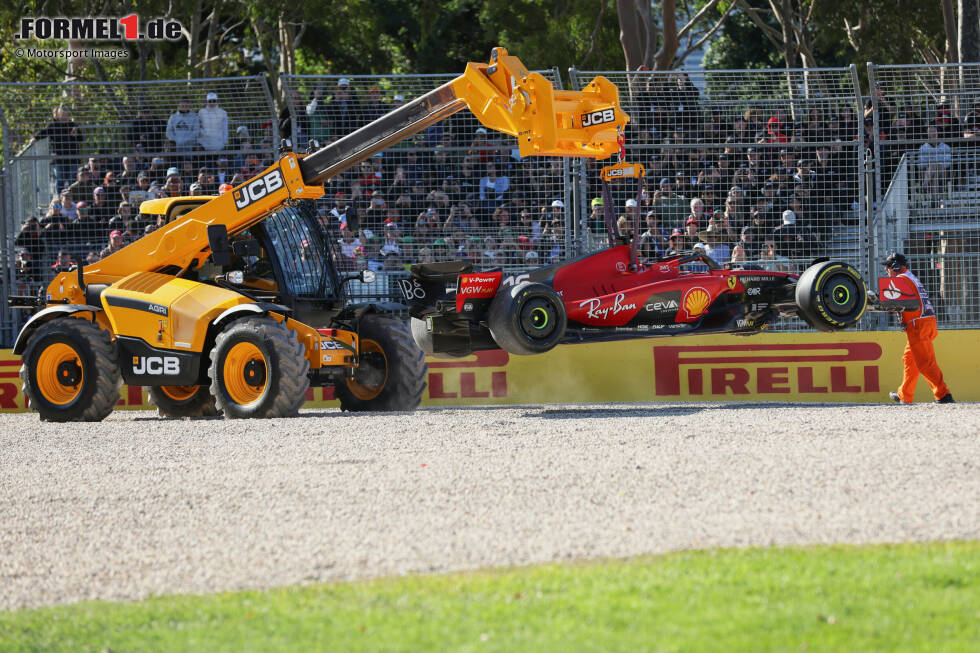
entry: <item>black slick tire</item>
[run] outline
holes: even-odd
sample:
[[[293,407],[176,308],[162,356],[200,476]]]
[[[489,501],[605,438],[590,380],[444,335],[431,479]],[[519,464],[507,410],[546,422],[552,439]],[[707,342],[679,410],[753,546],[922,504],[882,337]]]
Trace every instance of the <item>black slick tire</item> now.
[[[488,313],[488,325],[495,342],[510,354],[519,355],[530,355],[543,353],[552,349],[562,340],[567,324],[567,318],[563,302],[556,292],[550,287],[540,283],[524,282],[510,289],[499,292],[491,303]]]
[[[122,383],[118,350],[109,333],[96,324],[83,319],[66,317],[52,320],[38,328],[29,341],[22,357],[23,363],[20,372],[24,392],[32,409],[37,411],[42,421],[63,422],[99,422],[110,414],[119,400]]]
[[[428,370],[423,351],[417,346],[408,327],[405,322],[391,316],[369,313],[362,317],[357,327],[360,344],[359,365],[355,377],[335,386],[335,394],[343,411],[411,411],[418,407],[425,389]]]
[[[309,363],[306,359],[304,349],[294,332],[270,317],[251,317],[230,322],[218,335],[210,355],[209,377],[211,381],[210,394],[214,396],[216,408],[227,418],[275,418],[295,416],[305,400],[305,393],[309,386]]]
[[[795,300],[801,318],[817,330],[824,331],[837,331],[853,326],[862,316],[867,306],[868,296],[866,287],[860,273],[847,263],[837,262],[823,262],[806,269],[797,282],[795,292]]]
[[[214,397],[211,393],[210,386],[182,386],[149,386],[148,393],[150,402],[156,405],[160,416],[170,418],[193,418],[216,417],[220,414],[216,406]]]

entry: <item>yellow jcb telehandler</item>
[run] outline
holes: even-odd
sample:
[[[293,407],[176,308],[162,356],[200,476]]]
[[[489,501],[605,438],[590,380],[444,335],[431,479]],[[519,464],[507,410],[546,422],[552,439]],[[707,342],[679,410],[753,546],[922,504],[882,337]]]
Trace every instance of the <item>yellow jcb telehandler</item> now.
[[[353,279],[368,281],[371,273],[344,274],[336,268],[332,240],[317,222],[313,200],[323,196],[323,182],[380,151],[467,107],[485,126],[517,137],[520,155],[585,156],[604,159],[618,150],[618,137],[629,118],[620,110],[617,87],[599,76],[582,91],[558,91],[541,75],[527,71],[518,59],[496,47],[489,65],[470,63],[462,76],[400,107],[338,141],[305,156],[287,151],[267,170],[221,196],[157,199],[141,204],[141,214],[165,216],[167,224],[102,260],[55,277],[41,297],[11,297],[11,306],[40,308],[21,329],[13,351],[22,357],[21,377],[30,405],[46,421],[99,421],[114,410],[122,383],[147,386],[161,414],[174,417],[223,415],[227,418],[292,416],[298,412],[309,386],[333,386],[344,410],[412,410],[420,403],[428,368],[406,325],[391,314],[399,305],[351,304],[346,288]]]

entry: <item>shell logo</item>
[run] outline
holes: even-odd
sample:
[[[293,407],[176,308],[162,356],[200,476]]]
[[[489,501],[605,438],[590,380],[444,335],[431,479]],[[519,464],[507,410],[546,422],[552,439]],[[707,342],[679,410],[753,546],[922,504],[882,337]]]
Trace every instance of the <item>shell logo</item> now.
[[[683,306],[688,319],[693,319],[703,314],[710,304],[711,299],[709,293],[703,288],[699,287],[695,287],[688,290],[683,300]]]

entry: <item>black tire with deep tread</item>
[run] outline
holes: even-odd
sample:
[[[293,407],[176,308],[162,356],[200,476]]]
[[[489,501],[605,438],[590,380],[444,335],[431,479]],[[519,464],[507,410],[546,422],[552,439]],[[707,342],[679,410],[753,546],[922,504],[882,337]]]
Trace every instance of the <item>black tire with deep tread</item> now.
[[[425,321],[414,317],[410,319],[410,327],[413,339],[420,349],[428,356],[432,356],[438,358],[445,358],[449,359],[466,357],[473,352],[469,350],[451,351],[445,351],[435,352],[433,346],[433,335],[428,329]]]
[[[270,317],[262,316],[235,320],[224,327],[217,337],[210,354],[209,378],[211,379],[210,394],[214,396],[216,408],[227,418],[274,418],[295,416],[304,402],[309,383],[309,363],[305,357],[305,350],[295,333],[283,324]],[[262,353],[266,362],[266,389],[256,401],[246,405],[239,404],[230,397],[223,383],[223,369],[225,356],[232,346],[242,341],[253,343]]]
[[[30,403],[30,408],[37,411],[43,421],[64,422],[99,422],[110,414],[119,400],[122,383],[118,350],[109,333],[96,324],[80,318],[55,318],[41,326],[31,337],[23,354],[20,378],[23,383],[23,391]],[[75,400],[63,407],[46,401],[36,386],[35,373],[36,358],[48,343],[64,342],[72,345],[79,355],[83,372],[82,390]]]
[[[411,411],[418,407],[425,389],[428,370],[423,351],[416,345],[409,328],[404,321],[391,316],[370,313],[363,316],[357,327],[359,338],[373,340],[382,348],[387,364],[387,373],[382,390],[377,396],[367,400],[356,397],[345,384],[338,384],[335,388],[335,395],[340,401],[341,409],[345,411]]]
[[[815,329],[826,332],[842,330],[852,326],[860,319],[866,309],[868,297],[865,285],[860,273],[849,264],[841,262],[822,262],[807,268],[802,274],[797,282],[795,290],[795,299],[800,317]],[[837,301],[837,288],[842,288],[841,295],[847,301]]]
[[[165,394],[161,388],[154,386],[148,386],[149,401],[157,407],[160,416],[170,418],[196,418],[215,417],[220,415],[209,386],[199,386],[194,395],[185,401],[178,401]]]
[[[492,301],[488,313],[488,323],[491,334],[497,344],[508,353],[516,355],[532,355],[547,352],[556,346],[564,335],[567,324],[567,317],[562,299],[551,287],[540,283],[524,282],[508,290],[501,290]],[[540,334],[532,333],[526,325],[526,310],[536,305],[551,311],[551,319],[555,320],[548,331]]]

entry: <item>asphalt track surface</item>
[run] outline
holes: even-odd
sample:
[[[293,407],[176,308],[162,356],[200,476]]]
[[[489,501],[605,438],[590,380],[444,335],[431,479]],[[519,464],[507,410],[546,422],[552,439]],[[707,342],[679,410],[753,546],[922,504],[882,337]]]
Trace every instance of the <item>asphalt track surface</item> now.
[[[336,580],[633,555],[696,548],[808,544],[980,539],[980,404],[914,405],[629,404],[625,405],[422,409],[412,414],[355,414],[313,409],[289,421],[159,420],[154,413],[118,411],[101,424],[44,424],[34,414],[0,415],[0,610],[92,599],[137,599],[156,594],[200,593]]]

